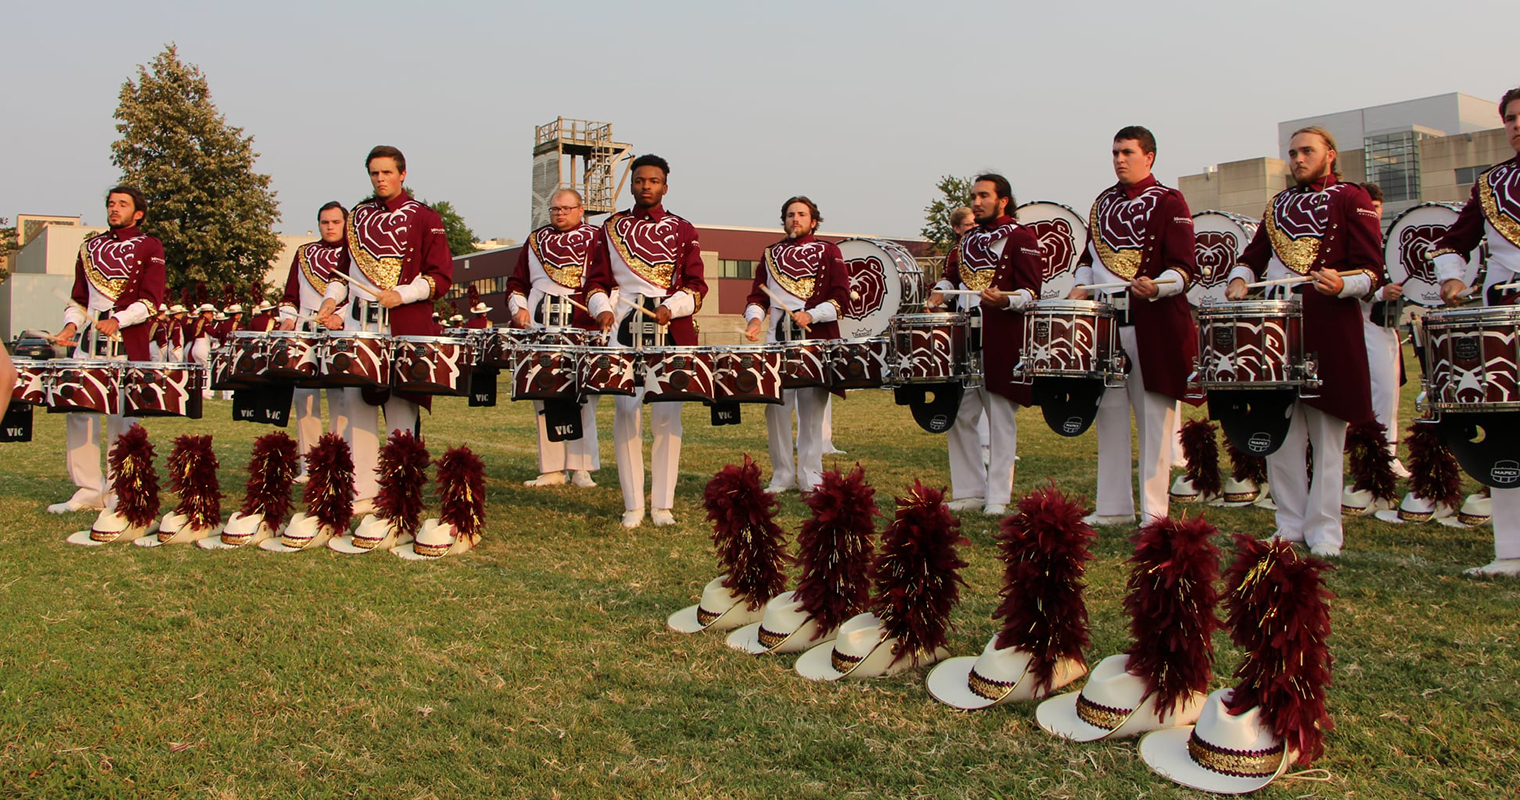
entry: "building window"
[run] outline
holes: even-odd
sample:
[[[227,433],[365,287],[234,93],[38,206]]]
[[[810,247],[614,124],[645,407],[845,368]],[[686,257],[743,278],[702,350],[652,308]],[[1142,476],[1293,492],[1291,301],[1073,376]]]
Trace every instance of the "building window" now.
[[[1480,175],[1484,172],[1489,169],[1491,165],[1485,165],[1481,166],[1464,167],[1455,169],[1456,183],[1460,185],[1469,185],[1475,183]]]
[[[1383,190],[1386,203],[1419,200],[1421,191],[1420,174],[1419,141],[1426,136],[1413,130],[1379,135],[1364,139],[1364,160],[1366,180],[1378,184]]]
[[[732,278],[753,279],[757,265],[757,261],[749,260],[719,259],[719,278]]]

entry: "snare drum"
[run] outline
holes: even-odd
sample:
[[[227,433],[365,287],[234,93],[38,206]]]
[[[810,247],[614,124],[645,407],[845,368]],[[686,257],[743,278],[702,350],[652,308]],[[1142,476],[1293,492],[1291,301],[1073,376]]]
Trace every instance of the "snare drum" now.
[[[782,389],[791,389],[811,387],[827,387],[830,375],[829,362],[829,355],[834,340],[809,339],[807,340],[795,340],[777,343],[783,348],[783,360],[781,372]]]
[[[11,400],[15,403],[27,403],[35,405],[45,405],[47,401],[46,377],[48,372],[49,361],[18,358],[13,362],[17,372],[17,382],[12,391]]]
[[[231,333],[224,345],[215,352],[210,360],[211,373],[210,388],[216,390],[232,390],[251,387],[263,382],[265,366],[262,355],[265,343],[264,333],[255,331],[236,331]]]
[[[719,351],[715,365],[715,379],[714,394],[717,401],[748,403],[754,402],[779,404],[783,402],[783,371],[784,348],[779,344],[729,346]]]
[[[1301,306],[1299,300],[1262,300],[1208,304],[1199,308],[1198,321],[1200,342],[1195,384],[1202,390],[1264,390],[1297,389],[1302,397],[1316,396],[1319,385],[1316,365],[1306,362],[1303,351]]]
[[[389,335],[375,332],[349,331],[328,331],[320,339],[317,346],[318,376],[321,387],[389,388],[392,376],[391,362],[392,348]]]
[[[204,368],[195,363],[126,362],[122,375],[122,393],[123,415],[132,417],[176,416],[198,419],[202,417]]]
[[[398,336],[393,339],[394,346],[392,366],[393,388],[398,391],[423,394],[466,396],[469,392],[470,376],[475,360],[475,347],[471,339],[446,336]]]
[[[876,388],[891,385],[892,341],[888,336],[834,341],[829,356],[830,384],[834,389]]]
[[[50,412],[89,412],[107,414],[121,414],[121,386],[122,372],[125,362],[114,360],[82,359],[53,359],[48,362],[48,373],[45,379],[47,390],[47,405]]]
[[[1426,340],[1425,406],[1439,412],[1520,411],[1520,311],[1520,307],[1497,307],[1431,311],[1423,317]]]
[[[476,339],[476,362],[479,367],[500,370],[513,368],[513,352],[527,342],[529,332],[521,329],[505,328],[474,329],[470,332]],[[444,334],[453,336],[458,329],[447,329]]]
[[[263,337],[263,348],[260,360],[264,366],[263,375],[270,382],[294,382],[300,386],[314,387],[320,385],[317,378],[318,367],[316,349],[321,337],[311,332],[293,331],[271,331],[259,334]]]
[[[711,404],[714,400],[714,364],[718,347],[672,347],[645,349],[640,353],[644,366],[644,403],[695,401]]]
[[[1030,384],[1034,379],[1047,377],[1104,380],[1106,386],[1122,380],[1124,368],[1111,306],[1103,302],[1076,300],[1041,300],[1026,309],[1020,362],[1015,371],[1014,383]]]
[[[512,400],[552,400],[557,399],[574,400],[577,394],[577,355],[565,347],[553,346],[526,345],[513,351],[513,379]]]
[[[574,348],[577,364],[577,379],[581,391],[586,394],[600,394],[634,396],[638,385],[637,367],[638,363],[637,352],[625,347],[594,346]]]
[[[895,384],[940,383],[958,381],[966,374],[965,338],[967,327],[967,316],[959,313],[899,314],[891,319],[890,330],[896,364],[893,372]]]

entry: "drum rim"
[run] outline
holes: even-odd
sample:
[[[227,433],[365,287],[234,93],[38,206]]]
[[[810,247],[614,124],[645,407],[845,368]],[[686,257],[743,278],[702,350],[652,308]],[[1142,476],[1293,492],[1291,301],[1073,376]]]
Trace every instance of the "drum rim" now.
[[[462,346],[470,343],[467,339],[458,337],[440,336],[396,336],[390,337],[395,341],[415,344],[420,343],[441,343],[454,344]]]
[[[1258,299],[1248,300],[1213,302],[1206,302],[1196,307],[1201,320],[1205,314],[1223,316],[1244,316],[1254,312],[1260,312],[1270,310],[1287,310],[1302,315],[1302,301],[1295,299],[1274,300]]]
[[[1038,300],[1031,304],[1026,311],[1026,315],[1037,313],[1043,310],[1069,312],[1073,311],[1090,310],[1096,312],[1098,316],[1105,314],[1112,316],[1113,312],[1113,306],[1106,302],[1095,300],[1058,299]]]
[[[1436,309],[1427,312],[1423,315],[1424,325],[1427,329],[1434,325],[1440,325],[1449,321],[1488,319],[1512,319],[1520,323],[1520,306],[1487,306],[1474,308],[1458,308]]]
[[[897,325],[901,319],[904,323],[915,322],[930,322],[930,321],[955,323],[968,321],[970,316],[962,312],[927,312],[911,314],[898,314],[892,316],[890,324]]]
[[[325,331],[320,333],[323,338],[353,339],[365,339],[380,340],[393,338],[390,334],[370,331]]]

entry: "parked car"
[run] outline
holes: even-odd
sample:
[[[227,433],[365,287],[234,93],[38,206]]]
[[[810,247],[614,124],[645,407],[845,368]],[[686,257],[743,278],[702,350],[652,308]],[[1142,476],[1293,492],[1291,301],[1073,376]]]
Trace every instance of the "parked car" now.
[[[29,358],[42,360],[66,357],[65,349],[52,343],[52,335],[46,331],[28,329],[18,335],[11,349],[12,355],[19,358]]]

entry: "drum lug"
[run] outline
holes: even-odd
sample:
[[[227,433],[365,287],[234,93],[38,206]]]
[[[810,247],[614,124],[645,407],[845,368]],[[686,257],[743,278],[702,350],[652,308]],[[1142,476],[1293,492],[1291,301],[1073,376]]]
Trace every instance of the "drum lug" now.
[[[1307,355],[1304,360],[1300,372],[1301,383],[1300,390],[1300,397],[1308,399],[1318,398],[1322,382],[1317,373],[1317,355]]]

